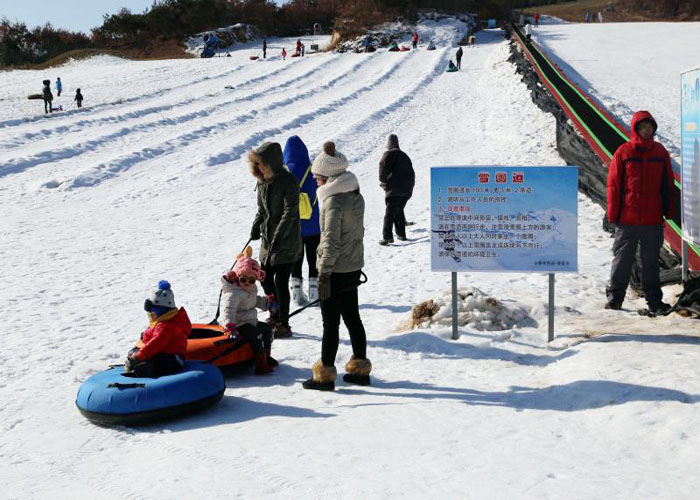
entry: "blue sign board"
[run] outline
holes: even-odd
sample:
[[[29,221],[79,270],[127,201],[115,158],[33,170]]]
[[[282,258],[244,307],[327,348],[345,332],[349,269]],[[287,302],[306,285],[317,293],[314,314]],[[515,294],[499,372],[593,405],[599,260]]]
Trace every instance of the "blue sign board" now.
[[[687,240],[700,245],[700,68],[681,73],[681,148],[682,166],[681,170],[682,186],[682,224],[684,236]]]
[[[550,273],[555,272],[577,272],[577,236],[578,166],[458,166],[458,167],[431,167],[431,267],[433,271],[486,271]]]

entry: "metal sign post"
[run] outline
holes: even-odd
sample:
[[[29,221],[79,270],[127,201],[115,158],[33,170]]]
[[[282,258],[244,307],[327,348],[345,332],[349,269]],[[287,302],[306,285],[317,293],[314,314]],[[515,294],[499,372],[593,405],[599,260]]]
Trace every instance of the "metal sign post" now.
[[[548,313],[549,317],[548,336],[548,342],[554,341],[554,295],[555,273],[549,273],[549,308]]]
[[[452,339],[456,341],[459,337],[458,330],[458,305],[457,282],[457,275],[456,271],[451,273],[452,287]]]

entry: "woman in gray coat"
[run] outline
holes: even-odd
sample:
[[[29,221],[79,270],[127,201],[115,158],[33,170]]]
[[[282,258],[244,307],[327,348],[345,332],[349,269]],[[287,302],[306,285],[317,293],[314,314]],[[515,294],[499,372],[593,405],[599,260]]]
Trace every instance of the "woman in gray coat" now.
[[[313,162],[311,171],[319,187],[317,193],[320,204],[320,216],[321,238],[317,253],[318,280],[323,324],[322,357],[312,366],[312,378],[302,383],[305,389],[334,391],[337,372],[334,365],[339,343],[339,328],[341,316],[348,329],[354,354],[346,366],[347,374],[343,377],[346,382],[362,385],[370,385],[371,362],[366,358],[366,333],[359,313],[358,294],[364,250],[363,244],[364,230],[363,222],[365,205],[356,176],[347,170],[348,162],[344,155],[335,149],[334,143],[326,142],[323,151]]]

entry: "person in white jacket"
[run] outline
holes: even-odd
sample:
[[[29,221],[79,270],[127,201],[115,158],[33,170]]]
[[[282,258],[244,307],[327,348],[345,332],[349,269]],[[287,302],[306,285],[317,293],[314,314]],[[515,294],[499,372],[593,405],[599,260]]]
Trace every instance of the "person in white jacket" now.
[[[532,25],[528,22],[525,26],[525,33],[528,44],[529,43],[531,42],[532,29]]]
[[[256,281],[263,281],[265,274],[258,262],[252,258],[252,248],[247,246],[243,253],[239,254],[232,270],[221,277],[222,287],[223,317],[226,332],[232,335],[239,334],[250,343],[254,353],[256,374],[263,375],[271,372],[279,363],[271,357],[272,329],[266,322],[258,322],[256,308],[273,311],[277,306],[272,295],[258,297]]]

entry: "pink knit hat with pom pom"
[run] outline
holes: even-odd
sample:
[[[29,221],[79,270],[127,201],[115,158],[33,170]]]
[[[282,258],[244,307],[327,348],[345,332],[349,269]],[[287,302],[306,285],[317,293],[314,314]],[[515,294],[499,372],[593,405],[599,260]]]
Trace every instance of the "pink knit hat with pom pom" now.
[[[251,275],[255,276],[257,280],[262,281],[265,277],[265,271],[262,270],[260,265],[256,260],[252,258],[252,249],[249,245],[243,252],[237,255],[236,259],[237,259],[232,271],[226,274],[229,281],[234,281],[237,277],[245,275]],[[232,272],[235,276],[229,276]]]

